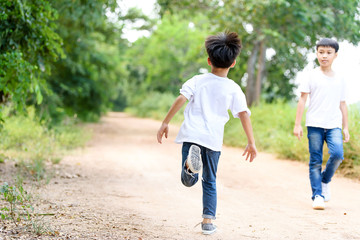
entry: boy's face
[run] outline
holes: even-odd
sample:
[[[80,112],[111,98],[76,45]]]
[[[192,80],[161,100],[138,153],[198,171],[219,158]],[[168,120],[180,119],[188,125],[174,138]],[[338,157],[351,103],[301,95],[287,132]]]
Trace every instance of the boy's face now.
[[[324,68],[331,67],[332,63],[337,56],[337,53],[336,53],[334,48],[325,46],[319,46],[317,50],[317,58],[319,63],[321,67],[326,67]]]

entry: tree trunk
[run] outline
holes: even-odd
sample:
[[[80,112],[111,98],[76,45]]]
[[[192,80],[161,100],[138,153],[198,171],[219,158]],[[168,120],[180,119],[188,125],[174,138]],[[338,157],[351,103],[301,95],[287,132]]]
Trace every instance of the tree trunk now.
[[[260,46],[260,42],[255,42],[255,43],[250,56],[249,57],[247,65],[247,75],[248,73],[247,79],[246,94],[246,98],[248,106],[250,106],[254,103],[256,95],[256,81],[255,76],[256,62]]]
[[[257,67],[257,74],[255,86],[255,98],[253,103],[257,104],[258,103],[259,103],[261,95],[262,82],[265,70],[266,53],[266,49],[265,42],[263,39],[260,44],[260,50]]]

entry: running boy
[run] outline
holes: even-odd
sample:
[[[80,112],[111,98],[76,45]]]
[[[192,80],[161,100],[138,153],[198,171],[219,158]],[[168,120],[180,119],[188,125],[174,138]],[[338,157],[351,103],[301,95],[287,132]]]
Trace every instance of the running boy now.
[[[250,118],[250,110],[248,109],[245,97],[241,89],[234,81],[227,78],[228,72],[235,64],[241,49],[241,42],[236,33],[230,32],[208,37],[205,42],[205,46],[208,54],[208,63],[211,67],[211,73],[197,75],[185,82],[180,90],[180,94],[172,105],[163,122],[157,134],[157,140],[161,144],[163,135],[167,138],[169,129],[168,124],[173,117],[188,99],[189,102],[184,112],[184,120],[175,141],[177,143],[182,143],[182,166],[181,179],[183,184],[188,187],[193,186],[198,180],[198,174],[202,168],[203,209],[203,220],[201,225],[203,234],[213,234],[216,230],[216,226],[210,222],[215,219],[217,202],[216,179],[217,168],[223,141],[224,125],[229,119],[228,109],[235,118],[240,118],[244,130],[247,136],[248,144],[243,154],[251,163],[256,156],[257,152],[255,145]]]
[[[306,101],[309,95],[310,101],[306,116],[306,124],[308,132],[309,150],[310,155],[309,168],[309,173],[312,192],[313,208],[319,210],[325,210],[325,205],[324,201],[330,201],[330,189],[329,184],[336,170],[339,166],[343,159],[343,141],[348,142],[350,138],[348,127],[348,123],[347,106],[345,101],[346,97],[345,83],[343,79],[332,70],[332,64],[337,55],[339,45],[335,40],[324,38],[319,41],[316,46],[316,54],[320,67],[313,69],[301,82],[300,87],[301,95],[298,103],[294,130],[293,133],[300,140],[303,134],[301,125],[301,121]],[[323,152],[323,145],[326,141],[330,155],[325,168],[322,172]],[[344,136],[344,141],[341,131],[342,129]]]

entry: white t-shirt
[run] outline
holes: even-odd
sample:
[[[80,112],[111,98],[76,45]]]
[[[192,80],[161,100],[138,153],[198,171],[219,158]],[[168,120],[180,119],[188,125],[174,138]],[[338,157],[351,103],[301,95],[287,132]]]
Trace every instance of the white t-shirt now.
[[[238,113],[245,111],[250,115],[251,113],[247,106],[246,99],[244,94],[239,86],[232,80],[227,78],[219,77],[211,73],[207,73],[205,74],[197,75],[185,82],[179,92],[186,97],[189,101],[184,113],[185,118],[175,141],[177,143],[190,142],[195,143],[215,151],[221,151],[223,142],[224,126],[229,119],[228,109],[230,110],[235,118],[239,118]]]
[[[318,67],[304,74],[300,84],[300,92],[309,93],[310,101],[306,116],[306,126],[325,128],[324,129],[342,128],[342,114],[340,108],[340,102],[346,100],[346,88],[344,79],[337,74],[332,77],[326,76]]]

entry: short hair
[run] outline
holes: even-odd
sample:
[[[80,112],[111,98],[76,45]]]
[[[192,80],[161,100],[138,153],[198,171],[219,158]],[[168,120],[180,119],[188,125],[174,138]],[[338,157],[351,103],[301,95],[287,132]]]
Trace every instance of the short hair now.
[[[239,38],[237,33],[233,32],[225,32],[221,33],[207,37],[205,44],[206,50],[213,66],[219,68],[229,68],[240,53],[241,47],[242,47],[240,38]]]
[[[317,51],[320,46],[326,47],[330,47],[335,49],[335,52],[338,52],[339,48],[339,46],[338,42],[332,39],[328,38],[324,38],[320,40],[316,45],[316,49]]]

